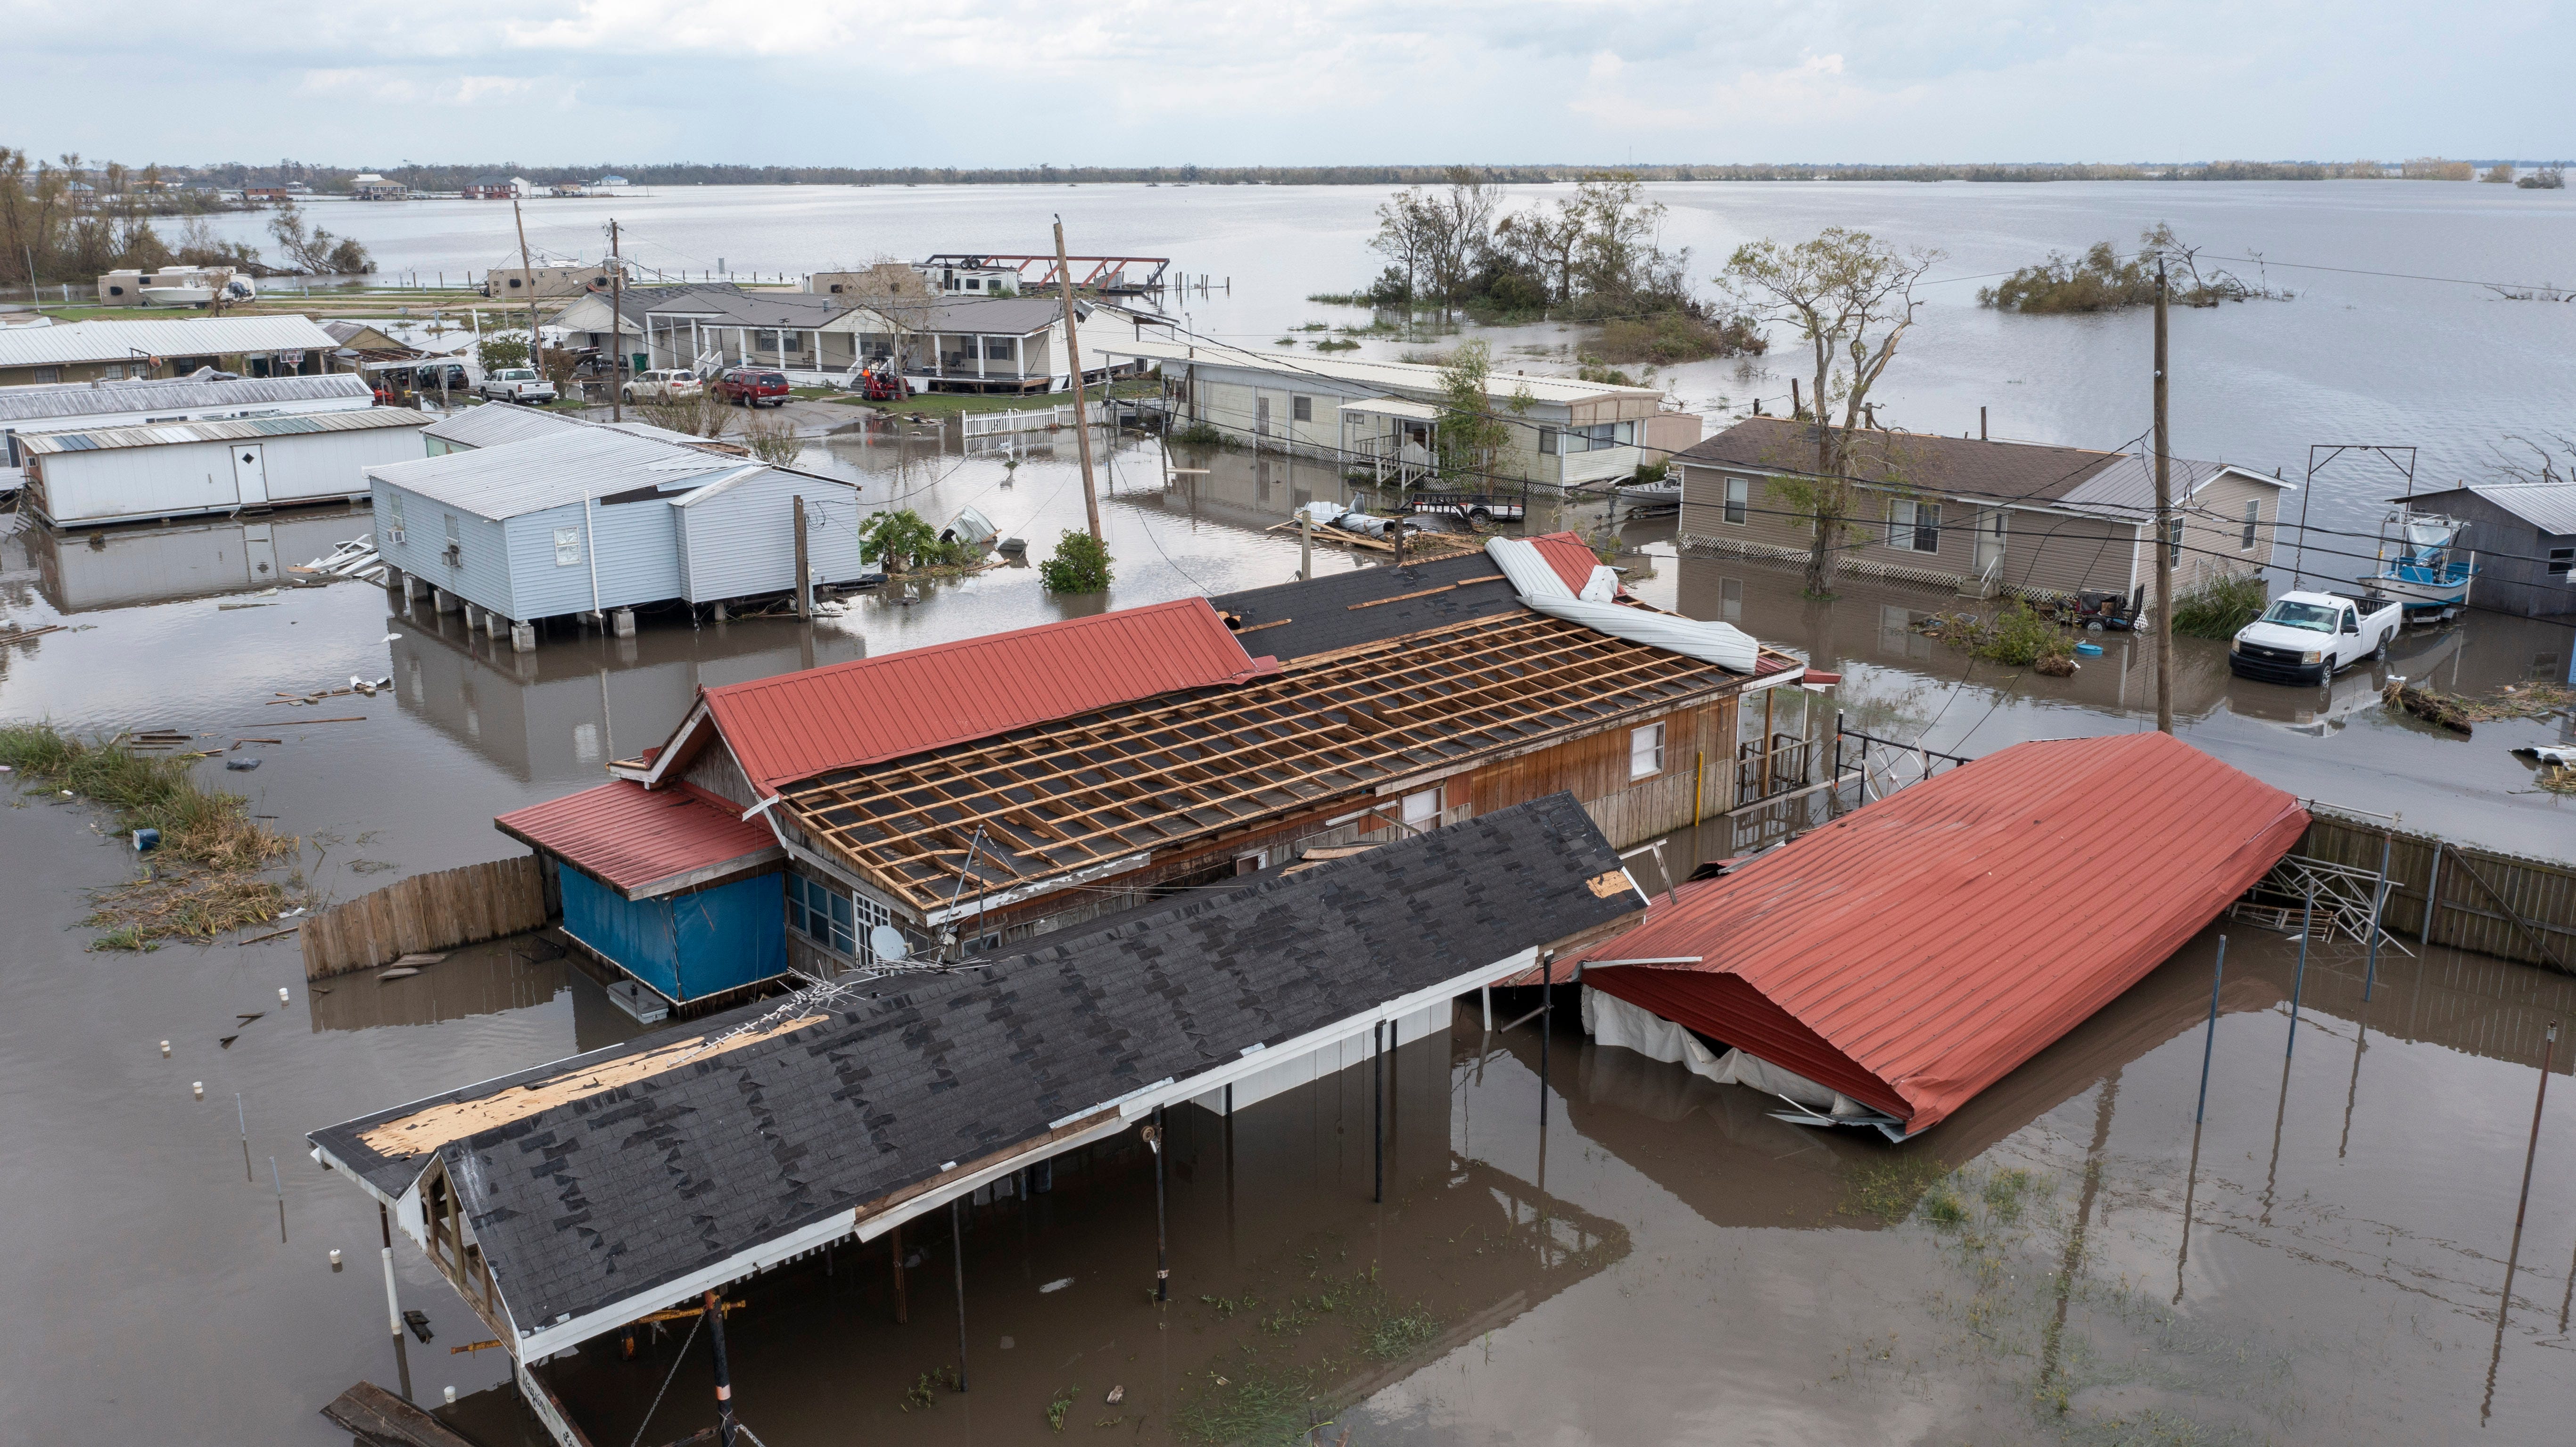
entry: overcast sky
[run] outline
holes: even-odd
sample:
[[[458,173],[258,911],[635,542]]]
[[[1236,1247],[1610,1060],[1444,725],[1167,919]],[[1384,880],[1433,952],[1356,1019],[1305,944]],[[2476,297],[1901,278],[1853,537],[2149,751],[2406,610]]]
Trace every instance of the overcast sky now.
[[[320,163],[670,161],[882,165],[2088,160],[2561,156],[2573,151],[2565,5],[2514,0],[2453,8],[2392,0],[2068,4],[2060,0],[1961,0],[1935,5],[1633,0],[968,0],[446,0],[436,5],[277,0],[236,8],[137,0],[99,9],[44,0],[0,0],[10,55],[3,143],[133,162],[296,159]]]

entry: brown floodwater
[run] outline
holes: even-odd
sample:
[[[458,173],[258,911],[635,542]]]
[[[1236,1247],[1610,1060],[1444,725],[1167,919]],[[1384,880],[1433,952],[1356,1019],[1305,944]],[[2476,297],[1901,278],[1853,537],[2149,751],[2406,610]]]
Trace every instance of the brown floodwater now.
[[[1551,1036],[1544,1084],[1534,1024],[1488,1039],[1473,1008],[1398,1062],[1385,1205],[1372,1204],[1367,1077],[1355,1072],[1237,1114],[1177,1113],[1167,1185],[1174,1300],[1154,1305],[1153,1160],[1130,1137],[1063,1163],[1045,1194],[984,1201],[964,1214],[967,1392],[921,1381],[959,1363],[954,1243],[943,1216],[906,1229],[908,1323],[896,1323],[891,1243],[845,1248],[743,1283],[729,1335],[742,1414],[766,1442],[1052,1440],[1051,1403],[1069,1436],[1140,1441],[1262,1440],[1326,1419],[1366,1441],[2526,1442],[2563,1438],[2576,1246],[2576,1098],[2544,1120],[2519,1254],[2512,1236],[2544,1026],[2576,1005],[2576,981],[2468,956],[2383,954],[2370,1001],[2348,945],[2312,957],[2287,1057],[2296,947],[2223,922],[2106,1011],[1923,1138],[1905,1145],[1781,1124],[1756,1094],[1584,1042],[1569,1009]],[[430,1314],[435,1341],[385,1340],[374,1210],[303,1155],[302,1132],[383,1105],[629,1037],[636,1027],[540,939],[461,950],[412,980],[303,983],[293,940],[89,953],[84,892],[128,877],[135,861],[79,802],[22,794],[0,820],[0,908],[12,925],[0,987],[4,1215],[13,1227],[0,1414],[24,1440],[334,1441],[315,1409],[360,1377],[409,1390],[494,1447],[529,1434],[496,1351],[450,1354],[482,1333],[415,1250],[397,1248],[405,1304]],[[23,528],[0,540],[0,621],[73,627],[0,654],[0,718],[187,730],[264,760],[256,773],[210,773],[303,842],[303,879],[342,899],[404,874],[516,853],[491,815],[597,781],[604,761],[660,740],[699,687],[1044,620],[1101,603],[1047,600],[1026,567],[890,591],[818,624],[649,617],[633,640],[561,629],[523,656],[358,583],[270,592],[278,572],[369,526],[364,511],[57,536]],[[1833,706],[1873,733],[1973,755],[2015,740],[2143,727],[2144,651],[2119,634],[2071,680],[1975,666],[1909,627],[1945,594],[1853,581],[1831,605],[1802,600],[1793,572],[1671,552],[1668,525],[1627,524],[1632,587],[1683,612],[1728,619],[1846,674]],[[2184,642],[2176,710],[2191,741],[2287,789],[2525,853],[2576,854],[2576,820],[2505,749],[2564,736],[2560,722],[2501,722],[2459,742],[2385,714],[2366,675],[2300,691],[2230,681],[2213,647]],[[1123,605],[1282,580],[1297,567],[1288,510],[1343,486],[1329,468],[1221,453],[1204,476],[1166,487],[1152,446],[1123,448],[1103,503]],[[1082,513],[1068,446],[965,457],[954,436],[818,438],[806,462],[931,516],[973,504],[1040,552]],[[543,1368],[602,1445],[675,1439],[712,1420],[703,1341],[678,1362],[685,1322],[626,1361],[604,1340]],[[2388,669],[2470,691],[2567,671],[2564,628],[2477,617],[2407,639]],[[1667,841],[1673,870],[1778,832],[1751,816]],[[2205,1127],[2193,1128],[2216,932],[2230,936]],[[356,676],[395,684],[311,710],[272,702]],[[1537,528],[1599,519],[1574,507],[1542,509]]]

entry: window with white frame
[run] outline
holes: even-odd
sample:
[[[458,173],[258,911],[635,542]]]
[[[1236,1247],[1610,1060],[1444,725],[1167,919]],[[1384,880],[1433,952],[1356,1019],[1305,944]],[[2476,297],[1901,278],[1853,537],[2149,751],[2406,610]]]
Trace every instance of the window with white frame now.
[[[2183,519],[2177,517],[2170,520],[2168,542],[2168,565],[2179,567],[2182,561],[2185,523]]]
[[[1313,397],[1308,395],[1292,395],[1292,420],[1299,422],[1311,422],[1313,418]]]
[[[1666,724],[1659,722],[1631,731],[1629,777],[1632,782],[1645,779],[1664,771]]]
[[[1750,478],[1729,476],[1723,479],[1723,521],[1730,525],[1745,525],[1749,518]]]
[[[2260,500],[2249,500],[2245,502],[2240,541],[2240,551],[2251,551],[2257,546],[2257,536],[2260,519]]]
[[[790,927],[820,946],[855,958],[860,948],[852,897],[820,881],[792,871],[787,877],[788,920]]]
[[[582,563],[581,530],[577,528],[560,528],[553,531],[556,566],[578,566]]]
[[[1940,508],[1939,504],[1900,499],[1890,504],[1888,545],[1895,549],[1925,553],[1938,553],[1940,549]]]
[[[1426,831],[1440,826],[1443,809],[1444,787],[1437,786],[1404,796],[1400,817],[1409,830]]]
[[[1011,361],[1015,359],[1015,338],[1005,337],[987,337],[984,341],[984,355],[987,360]]]

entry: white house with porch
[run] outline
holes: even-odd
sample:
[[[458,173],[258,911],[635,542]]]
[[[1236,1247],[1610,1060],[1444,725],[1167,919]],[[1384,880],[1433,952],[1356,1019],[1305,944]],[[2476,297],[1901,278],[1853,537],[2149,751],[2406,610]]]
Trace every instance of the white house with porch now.
[[[1334,460],[1382,485],[1419,486],[1433,475],[1445,395],[1445,369],[1432,365],[1251,351],[1220,344],[1149,336],[1136,324],[1126,336],[1108,329],[1084,339],[1084,352],[1153,366],[1166,381],[1167,402],[1178,420],[1213,428],[1237,442]],[[1662,411],[1663,395],[1653,388],[1597,383],[1559,376],[1496,371],[1485,381],[1486,408],[1505,425],[1505,440],[1494,456],[1491,481],[1571,487],[1631,478],[1640,463],[1664,456],[1645,447],[1645,432]]]

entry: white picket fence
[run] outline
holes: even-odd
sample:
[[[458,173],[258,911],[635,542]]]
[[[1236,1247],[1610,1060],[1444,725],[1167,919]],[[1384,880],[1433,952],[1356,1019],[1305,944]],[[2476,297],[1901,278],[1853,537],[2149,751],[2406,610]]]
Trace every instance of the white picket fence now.
[[[969,439],[1014,432],[1054,430],[1076,426],[1076,409],[1071,403],[1049,408],[962,414],[963,436]]]

